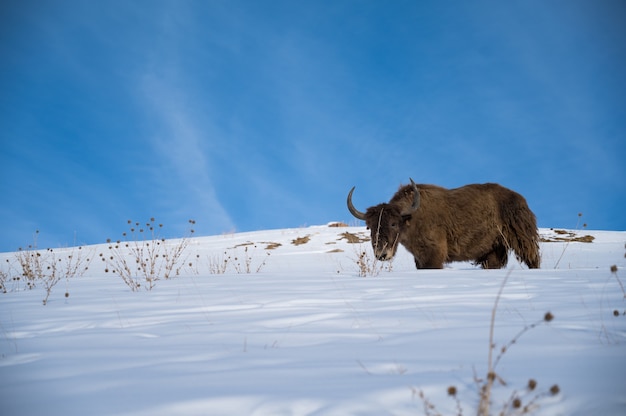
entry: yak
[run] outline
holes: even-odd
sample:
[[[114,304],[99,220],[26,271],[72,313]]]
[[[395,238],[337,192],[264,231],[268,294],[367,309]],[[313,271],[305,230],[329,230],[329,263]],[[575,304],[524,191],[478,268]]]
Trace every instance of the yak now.
[[[399,244],[403,245],[414,257],[416,269],[442,269],[445,263],[457,261],[471,261],[485,269],[503,268],[507,263],[509,251],[513,251],[518,260],[525,263],[530,268],[540,268],[539,238],[535,216],[528,206],[525,197],[496,183],[472,184],[449,190],[435,185],[417,184],[410,178],[411,184],[401,186],[388,203],[384,203],[368,208],[365,213],[356,209],[352,203],[353,187],[347,196],[347,206],[352,216],[364,221],[371,232],[371,241],[375,256],[380,260],[391,260],[396,253]]]

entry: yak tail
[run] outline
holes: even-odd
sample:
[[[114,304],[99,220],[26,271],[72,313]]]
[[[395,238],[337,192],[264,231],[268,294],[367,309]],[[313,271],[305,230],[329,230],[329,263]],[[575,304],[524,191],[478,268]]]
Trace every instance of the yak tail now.
[[[501,207],[502,233],[507,245],[515,254],[518,260],[525,263],[530,268],[540,268],[539,238],[535,215],[528,206],[525,199],[517,193],[513,193],[511,198],[503,203]]]

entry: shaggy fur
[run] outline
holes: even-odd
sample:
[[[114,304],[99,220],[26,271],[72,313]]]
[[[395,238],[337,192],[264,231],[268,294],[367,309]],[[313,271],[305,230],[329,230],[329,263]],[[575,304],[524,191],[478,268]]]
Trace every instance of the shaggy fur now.
[[[488,269],[502,268],[507,264],[509,250],[513,251],[519,261],[523,262],[530,268],[540,268],[539,240],[535,216],[521,195],[496,183],[466,185],[455,189],[447,189],[432,185],[403,185],[389,202],[370,207],[362,216],[371,232],[372,243],[376,257],[382,260],[390,260],[395,254],[399,243],[414,255],[416,268],[443,268],[445,263],[456,261],[472,261]],[[351,192],[348,199],[349,208],[351,204]],[[416,189],[420,198],[415,198]]]

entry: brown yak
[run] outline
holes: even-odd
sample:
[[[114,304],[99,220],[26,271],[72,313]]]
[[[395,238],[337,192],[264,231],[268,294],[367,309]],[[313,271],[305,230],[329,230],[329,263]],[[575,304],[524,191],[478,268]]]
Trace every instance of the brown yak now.
[[[347,197],[348,208],[352,215],[365,222],[371,233],[371,240],[375,256],[380,260],[390,260],[396,253],[398,244],[402,244],[413,256],[417,269],[434,268],[443,268],[444,263],[456,261],[472,261],[486,269],[503,268],[507,263],[509,250],[513,251],[519,261],[523,262],[530,268],[540,268],[539,239],[535,216],[521,195],[497,184],[473,184],[454,189],[447,189],[433,185],[415,184],[411,178],[411,185],[401,186],[388,203],[384,203],[368,208],[365,213],[358,211],[352,203],[353,186]]]

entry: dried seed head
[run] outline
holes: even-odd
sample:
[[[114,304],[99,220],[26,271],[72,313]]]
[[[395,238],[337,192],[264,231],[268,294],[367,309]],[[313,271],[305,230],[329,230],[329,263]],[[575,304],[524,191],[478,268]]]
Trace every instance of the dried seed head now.
[[[547,322],[549,322],[553,320],[554,319],[554,315],[550,312],[547,312],[544,316],[544,320]]]
[[[515,398],[512,403],[512,407],[516,409],[517,409],[521,408],[522,404],[522,402],[520,398]]]
[[[615,265],[613,265],[610,267],[610,271],[613,273],[617,273],[618,269],[619,268]]]
[[[617,317],[619,316],[619,312],[618,310],[614,310],[613,313],[614,316]]]
[[[456,396],[457,392],[457,390],[455,386],[449,386],[447,390],[448,395],[452,396]]]
[[[536,380],[532,379],[531,378],[528,382],[528,389],[532,391],[533,390],[536,388],[537,384]]]
[[[560,390],[559,386],[555,384],[550,389],[550,393],[553,395],[557,395],[560,391]]]

